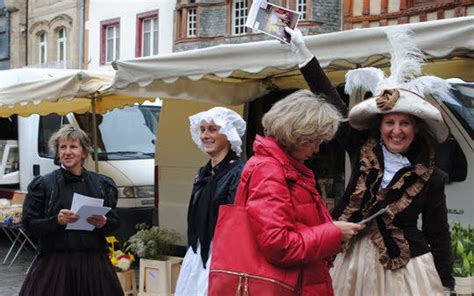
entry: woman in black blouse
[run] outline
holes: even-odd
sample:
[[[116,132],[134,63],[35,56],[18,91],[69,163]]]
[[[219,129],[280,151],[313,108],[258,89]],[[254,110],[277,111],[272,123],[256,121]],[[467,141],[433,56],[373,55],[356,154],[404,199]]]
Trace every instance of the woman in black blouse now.
[[[211,257],[211,246],[217,221],[219,205],[233,204],[235,194],[237,189],[244,164],[240,157],[242,142],[241,137],[245,134],[246,123],[235,111],[221,107],[216,107],[189,117],[191,136],[196,145],[210,158],[206,165],[200,168],[194,182],[188,209],[187,234],[189,248],[184,258],[177,284],[175,296],[206,296],[208,292],[208,280]]]
[[[439,111],[424,99],[425,95],[449,96],[448,86],[445,81],[436,77],[418,77],[421,71],[422,54],[413,44],[410,32],[387,29],[387,36],[392,46],[391,56],[399,59],[392,61],[391,74],[387,79],[381,70],[372,68],[349,71],[346,75],[346,93],[361,88],[371,91],[375,96],[358,104],[349,111],[315,58],[305,46],[301,32],[287,29],[292,38],[292,49],[298,59],[301,72],[313,92],[324,94],[328,102],[334,105],[349,120],[341,125],[335,139],[345,148],[351,160],[352,172],[345,193],[332,213],[334,220],[358,222],[385,208],[386,212],[367,223],[364,231],[336,258],[331,274],[336,295],[442,295],[444,290],[453,288],[451,245],[444,188],[448,176],[434,164],[436,142],[441,143],[447,138],[449,131]],[[416,226],[420,215],[422,224],[421,230]]]
[[[23,208],[23,222],[28,232],[39,240],[39,255],[30,270],[20,292],[22,296],[46,295],[57,296],[109,296],[124,295],[115,272],[107,255],[107,244],[104,237],[119,227],[119,220],[114,210],[118,195],[116,186],[112,179],[102,175],[87,171],[82,166],[91,149],[89,138],[83,131],[70,125],[66,125],[56,132],[49,141],[50,148],[54,150],[61,168],[54,171],[44,176],[39,176],[30,183]],[[77,230],[67,230],[66,226],[79,220],[79,216],[70,210],[74,193],[103,200],[103,205],[113,209],[104,216],[96,215],[87,218],[87,222],[94,226],[93,231]]]

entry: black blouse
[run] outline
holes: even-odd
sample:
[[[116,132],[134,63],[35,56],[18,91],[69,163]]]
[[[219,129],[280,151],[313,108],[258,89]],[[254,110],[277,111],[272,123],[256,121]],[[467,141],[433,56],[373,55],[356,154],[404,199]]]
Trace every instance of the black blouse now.
[[[218,209],[220,205],[231,204],[234,202],[234,198],[240,179],[240,175],[244,165],[243,161],[231,150],[220,163],[212,168],[210,160],[206,166],[200,168],[199,172],[194,184],[188,210],[188,243],[196,254],[198,241],[201,247],[201,257],[203,262],[203,266],[206,267],[206,263],[209,256],[209,252],[210,244],[213,238],[215,228],[218,216]]]
[[[44,177],[37,177],[30,183],[23,208],[23,223],[31,235],[39,239],[39,246],[40,254],[48,254],[56,252],[107,252],[106,236],[119,226],[118,217],[114,209],[117,202],[117,189],[112,179],[84,170],[82,175],[77,176],[61,168]],[[74,192],[91,197],[104,199],[104,206],[112,207],[111,211],[106,215],[107,221],[104,227],[100,229],[96,228],[92,231],[72,230],[66,230],[64,225],[60,225],[57,220],[57,215],[61,209],[70,209]]]

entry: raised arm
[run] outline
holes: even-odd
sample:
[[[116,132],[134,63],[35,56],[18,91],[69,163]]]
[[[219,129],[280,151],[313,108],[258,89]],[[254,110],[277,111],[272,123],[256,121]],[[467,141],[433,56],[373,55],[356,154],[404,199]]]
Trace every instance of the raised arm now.
[[[337,91],[321,67],[317,59],[308,49],[305,44],[301,31],[297,30],[298,29],[293,30],[287,27],[286,30],[291,36],[291,49],[297,58],[300,70],[312,92],[318,94],[324,94],[328,102],[336,107],[345,118],[347,115],[347,107],[339,95]]]

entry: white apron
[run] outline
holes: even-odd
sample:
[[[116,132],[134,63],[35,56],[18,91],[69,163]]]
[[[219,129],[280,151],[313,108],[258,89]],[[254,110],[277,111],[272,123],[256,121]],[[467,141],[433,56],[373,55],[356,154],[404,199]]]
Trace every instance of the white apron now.
[[[198,241],[197,253],[194,253],[191,247],[189,247],[182,264],[176,287],[175,296],[207,296],[208,292],[208,288],[209,270],[211,262],[211,247],[209,253],[210,251],[209,257],[206,264],[206,270],[203,266],[202,260],[200,254],[200,245]]]

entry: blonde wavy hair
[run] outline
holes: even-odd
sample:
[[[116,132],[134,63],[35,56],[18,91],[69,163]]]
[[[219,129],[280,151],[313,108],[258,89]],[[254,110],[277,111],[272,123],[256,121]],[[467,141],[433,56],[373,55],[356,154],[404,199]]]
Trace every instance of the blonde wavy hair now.
[[[343,118],[334,106],[328,103],[320,96],[316,95],[308,90],[300,90],[291,94],[274,104],[270,110],[263,116],[262,123],[265,135],[273,137],[287,150],[292,150],[303,142],[309,140],[313,140],[318,137],[324,140],[329,140],[333,138]]]
[[[68,124],[66,124],[52,135],[48,143],[49,148],[53,150],[57,157],[58,151],[59,140],[78,140],[80,143],[83,149],[87,154],[91,153],[93,149],[91,145],[91,142],[87,134],[81,129]]]

